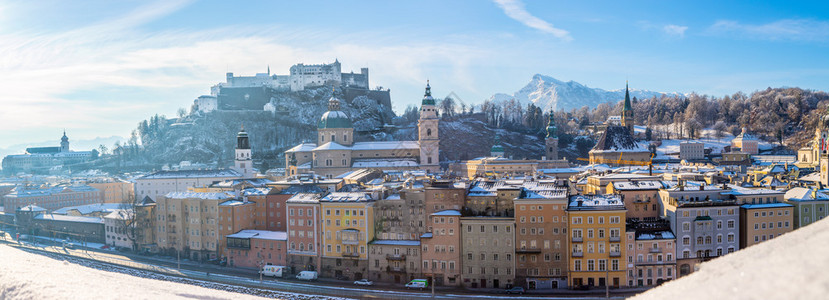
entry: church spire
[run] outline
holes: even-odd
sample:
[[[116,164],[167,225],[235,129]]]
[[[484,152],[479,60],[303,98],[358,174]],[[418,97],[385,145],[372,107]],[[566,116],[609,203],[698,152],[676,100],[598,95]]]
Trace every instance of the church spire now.
[[[632,109],[632,107],[629,93],[628,82],[626,81],[625,99],[623,111],[631,111]]]

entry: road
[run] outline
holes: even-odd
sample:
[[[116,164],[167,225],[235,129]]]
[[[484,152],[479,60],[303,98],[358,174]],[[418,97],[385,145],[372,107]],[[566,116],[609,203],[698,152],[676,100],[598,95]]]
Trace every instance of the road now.
[[[366,287],[356,287],[347,282],[318,282],[310,283],[293,280],[267,278],[260,282],[258,276],[250,271],[207,265],[188,263],[182,263],[179,270],[175,261],[135,255],[126,256],[115,252],[100,252],[83,249],[65,249],[57,245],[39,245],[26,247],[33,250],[43,251],[104,264],[119,266],[182,278],[253,288],[311,295],[319,295],[365,299],[503,299],[506,295],[486,294],[474,294],[463,291],[453,291],[437,290],[434,296],[428,291],[412,291],[401,289],[396,289],[384,286]],[[604,290],[595,290],[591,291],[565,291],[551,295],[510,295],[508,298],[535,299],[604,299]],[[611,298],[622,299],[637,293],[633,291],[624,293],[614,292]]]

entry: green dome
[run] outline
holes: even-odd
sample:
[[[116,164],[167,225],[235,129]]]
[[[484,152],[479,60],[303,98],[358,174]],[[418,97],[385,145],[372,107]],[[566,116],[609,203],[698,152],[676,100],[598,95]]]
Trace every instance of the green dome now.
[[[430,85],[427,79],[427,85],[425,91],[424,97],[422,101],[422,105],[430,105],[434,106],[435,105],[435,101],[431,94],[431,89]]]
[[[352,128],[353,126],[348,116],[344,112],[340,111],[340,101],[336,97],[332,97],[329,101],[329,107],[327,112],[323,114],[318,124],[318,129],[335,128]]]
[[[340,111],[329,111],[324,113],[320,120],[318,124],[318,129],[335,128],[352,128],[353,126],[349,118],[344,112]]]

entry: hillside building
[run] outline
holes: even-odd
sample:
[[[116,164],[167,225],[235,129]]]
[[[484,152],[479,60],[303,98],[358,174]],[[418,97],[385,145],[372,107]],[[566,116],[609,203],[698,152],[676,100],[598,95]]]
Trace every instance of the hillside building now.
[[[15,174],[20,172],[31,173],[46,173],[60,169],[64,166],[70,166],[76,164],[84,163],[97,158],[98,154],[96,150],[84,151],[71,151],[69,148],[69,139],[64,131],[59,147],[32,147],[26,148],[25,154],[8,155],[2,159],[2,169],[5,174]]]
[[[752,155],[755,155],[759,153],[759,140],[752,134],[748,133],[747,128],[743,127],[741,134],[734,138],[731,143],[732,149],[737,148],[742,152]]]
[[[324,114],[318,123],[317,143],[304,143],[287,150],[285,154],[288,176],[304,173],[312,173],[329,178],[357,169],[370,168],[384,170],[424,170],[437,173],[440,169],[439,162],[439,144],[437,108],[431,94],[431,86],[427,83],[418,123],[418,141],[354,142],[354,130],[350,117],[340,110],[340,100],[333,97],[329,100],[329,111]]]

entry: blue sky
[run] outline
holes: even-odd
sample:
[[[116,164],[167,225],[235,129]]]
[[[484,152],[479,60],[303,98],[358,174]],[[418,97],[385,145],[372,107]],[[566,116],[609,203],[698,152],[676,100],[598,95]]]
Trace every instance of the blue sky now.
[[[156,113],[173,116],[179,107],[189,107],[196,96],[209,93],[210,86],[224,80],[225,72],[247,75],[265,71],[268,65],[273,73],[284,74],[293,63],[327,63],[339,58],[345,71],[370,67],[372,85],[390,88],[396,111],[419,101],[426,78],[431,80],[435,96],[444,96],[454,91],[466,103],[479,103],[495,93],[515,93],[537,73],[605,89],[619,89],[627,79],[634,88],[661,91],[721,95],[781,86],[793,86],[829,91],[829,6],[828,2],[644,1],[293,1],[53,1],[0,1],[0,79],[5,94],[0,95],[0,146],[58,139],[64,127],[72,139],[91,139],[99,136],[128,135],[138,122]]]

